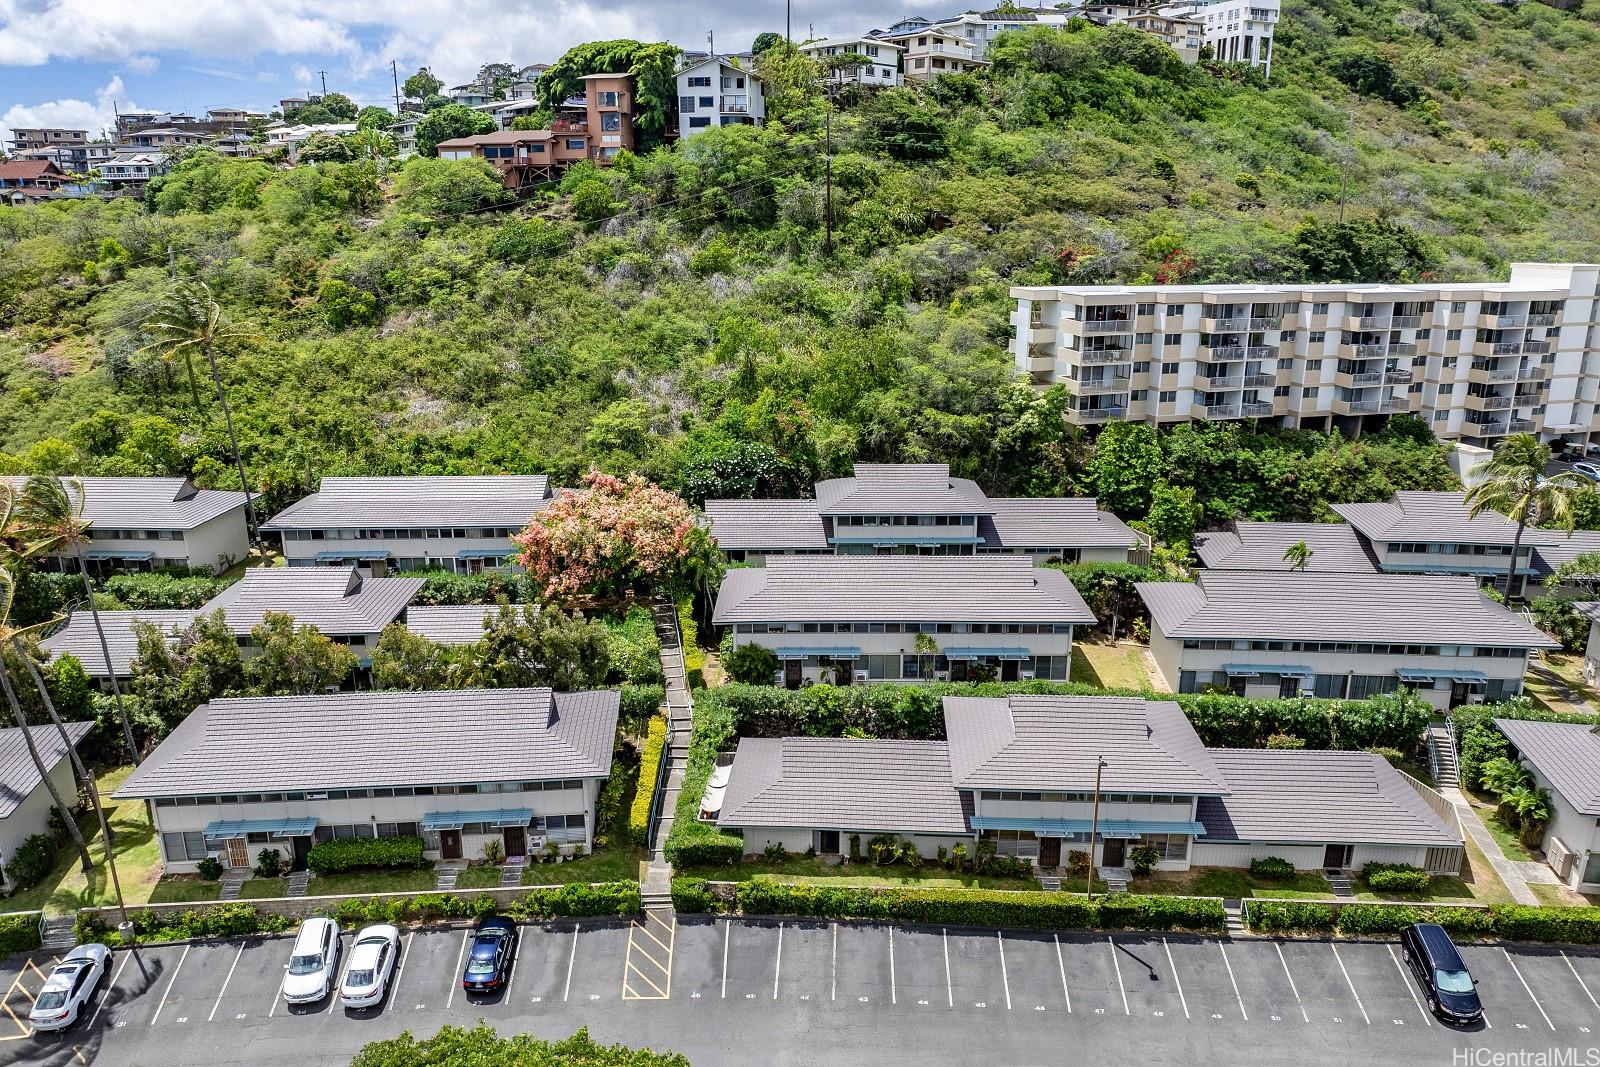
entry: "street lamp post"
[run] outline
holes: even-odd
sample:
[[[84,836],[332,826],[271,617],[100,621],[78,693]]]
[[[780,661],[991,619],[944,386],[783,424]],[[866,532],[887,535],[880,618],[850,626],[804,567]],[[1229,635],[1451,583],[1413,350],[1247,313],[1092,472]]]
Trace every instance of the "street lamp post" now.
[[[1093,885],[1096,867],[1095,856],[1098,822],[1098,813],[1103,769],[1107,766],[1103,756],[1097,756],[1096,765],[1096,774],[1093,798],[1090,839],[1089,844],[1089,868],[1086,887],[1088,899],[1093,901]]]

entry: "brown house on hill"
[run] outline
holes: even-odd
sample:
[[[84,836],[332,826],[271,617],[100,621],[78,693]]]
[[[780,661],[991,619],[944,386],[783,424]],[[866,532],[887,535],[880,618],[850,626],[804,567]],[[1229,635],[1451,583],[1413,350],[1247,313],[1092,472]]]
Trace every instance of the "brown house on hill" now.
[[[9,202],[31,202],[43,199],[60,186],[72,181],[73,177],[50,160],[14,160],[0,163],[0,197]]]

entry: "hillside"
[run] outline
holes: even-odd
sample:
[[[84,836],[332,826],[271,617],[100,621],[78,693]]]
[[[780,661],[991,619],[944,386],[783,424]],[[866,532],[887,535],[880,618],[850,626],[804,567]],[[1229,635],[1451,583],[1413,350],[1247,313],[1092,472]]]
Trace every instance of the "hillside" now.
[[[1003,493],[1095,491],[1089,450],[1011,370],[1008,284],[1046,281],[1474,278],[1502,273],[1512,259],[1600,259],[1600,14],[1454,0],[1295,0],[1285,5],[1270,88],[1232,71],[1184,69],[1166,48],[1133,30],[1031,31],[994,45],[992,71],[840,105],[831,126],[835,250],[824,250],[824,104],[811,72],[781,54],[770,62],[774,126],[719,129],[602,172],[572,171],[557,194],[507,208],[485,165],[441,162],[325,164],[276,173],[262,164],[197,157],[180,166],[145,206],[129,202],[0,209],[0,468],[102,473],[193,473],[206,485],[237,485],[203,363],[197,402],[182,361],[162,363],[146,327],[168,287],[167,244],[181,275],[206,281],[236,331],[218,350],[247,461],[277,507],[321,474],[546,471],[565,484],[589,466],[639,470],[695,498],[797,489],[856,460],[941,460]],[[1213,516],[1321,517],[1327,501],[1450,482],[1434,448],[1401,432],[1357,446],[1217,427],[1177,440],[1173,482],[1197,485]],[[1231,496],[1228,480],[1269,484]]]

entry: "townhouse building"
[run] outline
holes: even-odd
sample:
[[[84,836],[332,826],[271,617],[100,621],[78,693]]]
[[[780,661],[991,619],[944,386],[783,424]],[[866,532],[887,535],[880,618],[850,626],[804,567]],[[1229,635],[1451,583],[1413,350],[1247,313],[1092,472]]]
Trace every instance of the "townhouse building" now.
[[[774,682],[794,689],[807,682],[928,681],[995,677],[1008,682],[1030,678],[1064,680],[1068,677],[1074,626],[1091,624],[1096,620],[1067,577],[1060,570],[1036,567],[1026,556],[987,555],[960,557],[778,555],[769,557],[764,567],[736,569],[726,575],[715,602],[713,624],[732,629],[734,648],[753,643],[771,649],[780,663]]]
[[[1165,685],[1178,694],[1217,689],[1252,697],[1307,696],[1360,699],[1406,687],[1441,710],[1463,703],[1500,700],[1521,693],[1531,651],[1560,646],[1548,635],[1484,595],[1476,578],[1470,576],[1207,570],[1200,571],[1193,583],[1147,582],[1136,586],[1150,612],[1150,651]]]
[[[246,558],[250,549],[245,519],[246,493],[200,489],[184,477],[85,477],[67,481],[68,489],[90,526],[91,545],[82,551],[92,573],[99,575],[118,570],[144,571],[167,568],[221,571]],[[76,557],[50,554],[42,558],[45,569],[76,570]],[[14,475],[0,480],[20,491],[28,479]]]
[[[480,476],[326,477],[317,489],[260,526],[263,533],[278,536],[289,568],[315,566],[358,567],[379,576],[394,570],[437,568],[463,574],[508,567],[516,550],[508,538],[522,530],[554,498],[547,476],[490,475]]]
[[[619,703],[616,690],[560,693],[543,688],[435,692],[355,692],[214,700],[190,713],[115,793],[116,798],[148,801],[167,873],[192,873],[210,856],[229,868],[252,868],[262,849],[274,848],[299,871],[315,843],[337,839],[420,836],[428,859],[478,859],[491,841],[513,859],[548,849],[593,848],[594,804],[611,765]]]
[[[799,53],[828,66],[827,80],[834,85],[853,85],[871,88],[886,88],[902,85],[904,78],[904,46],[891,40],[862,35],[855,37],[839,37],[807,42],[799,46]],[[839,56],[858,55],[870,61],[862,64],[838,65]]]
[[[1586,893],[1600,892],[1600,738],[1589,724],[1496,719],[1496,725],[1514,745],[1516,757],[1532,772],[1536,787],[1549,793],[1551,817],[1540,845],[1546,860],[1561,883],[1573,890]]]
[[[118,141],[115,147],[118,151],[131,152],[155,152],[199,146],[205,144],[209,138],[208,133],[193,129],[169,126],[144,129],[129,133]]]
[[[53,798],[30,755],[20,727],[0,730],[0,887],[6,887],[3,872],[20,846],[33,835],[49,832]],[[68,722],[63,724],[67,735],[66,742],[54,725],[28,727],[29,734],[56,790],[71,805],[79,795],[78,785],[68,746],[79,744],[95,725],[90,722]]]
[[[1024,859],[1042,873],[1064,873],[1079,852],[1101,871],[1125,877],[1133,848],[1154,848],[1159,870],[1185,870],[1192,866],[1247,867],[1252,859],[1278,856],[1303,869],[1351,870],[1369,862],[1402,862],[1440,873],[1458,874],[1464,857],[1460,825],[1449,802],[1373,753],[1206,749],[1178,704],[1137,698],[1017,694],[998,698],[944,697],[945,741],[860,740],[801,737],[740,739],[723,786],[707,793],[701,816],[744,839],[746,854],[759,854],[770,845],[826,856],[868,857],[871,840],[886,837],[910,844],[930,859],[939,849],[993,847],[997,854]]]
[[[814,500],[707,500],[703,510],[721,550],[733,560],[760,563],[773,554],[832,553],[843,555],[965,555],[997,553],[1026,555],[1037,562],[1137,562],[1147,558],[1148,540],[1110,513],[1098,509],[1093,498],[989,498],[972,480],[951,477],[947,464],[858,464],[850,477],[816,482]]]
[[[1285,558],[1292,546],[1304,544],[1311,554],[1304,567],[1305,572],[1322,573],[1337,572],[1373,574],[1377,567],[1363,540],[1354,527],[1344,523],[1283,523],[1236,521],[1230,529],[1197,533],[1194,539],[1194,549],[1203,567],[1216,570],[1285,571],[1300,569],[1296,564]]]
[[[1600,265],[1517,263],[1506,282],[1393,285],[1364,284],[1015,287],[1013,356],[1039,388],[1062,383],[1075,394],[1069,421],[1080,426],[1128,419],[1157,425],[1194,420],[1251,419],[1277,426],[1358,433],[1403,412],[1423,418],[1441,438],[1489,447],[1510,432],[1587,443],[1600,425],[1600,333],[1596,300]]]
[[[1194,20],[1204,26],[1204,42],[1210,47],[1214,61],[1226,63],[1243,63],[1259,68],[1264,76],[1270,78],[1274,33],[1281,14],[1281,0],[1180,0],[1175,4],[1162,8],[1164,12]]]
[[[1174,50],[1184,63],[1193,64],[1199,60],[1205,40],[1205,25],[1199,18],[1176,13],[1173,9],[1154,4],[1125,3],[1087,4],[1077,12],[1090,21],[1104,25],[1122,25],[1137,29],[1157,38]]]
[[[724,56],[706,58],[680,69],[676,76],[678,104],[678,136],[685,138],[714,126],[743,125],[762,125],[765,121],[764,91],[761,81],[754,73],[731,62]]]

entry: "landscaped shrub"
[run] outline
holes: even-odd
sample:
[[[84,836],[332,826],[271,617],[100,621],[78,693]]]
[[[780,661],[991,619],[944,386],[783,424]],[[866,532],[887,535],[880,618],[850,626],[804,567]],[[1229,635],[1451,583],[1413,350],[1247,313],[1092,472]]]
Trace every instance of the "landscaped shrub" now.
[[[1115,894],[1099,900],[1099,925],[1106,929],[1220,931],[1226,927],[1226,915],[1221,899]]]
[[[1275,880],[1286,880],[1293,877],[1295,873],[1295,867],[1291,861],[1275,856],[1252,859],[1249,866],[1251,874],[1261,878]]]
[[[0,957],[32,951],[40,947],[39,925],[40,917],[38,913],[31,912],[12,915],[0,916]]]
[[[649,718],[659,713],[665,697],[664,687],[659,684],[640,685],[624,684],[620,689],[619,725],[630,732],[637,732]]]
[[[1399,864],[1369,863],[1362,868],[1362,877],[1374,892],[1423,892],[1427,890],[1431,877],[1424,871],[1411,865]]]
[[[419,869],[429,866],[423,856],[424,846],[421,838],[412,836],[338,839],[319,843],[313,846],[307,855],[307,865],[314,873],[323,874],[365,867],[394,868],[408,867]]]
[[[219,880],[223,870],[221,862],[213,856],[206,856],[197,863],[197,873],[203,880],[212,881]]]
[[[728,703],[710,698],[724,690],[708,690],[697,700],[687,764],[675,811],[673,825],[664,849],[667,860],[678,868],[727,866],[738,862],[744,854],[742,838],[722,833],[713,825],[699,821],[700,804],[718,752],[734,743],[736,719]]]
[[[11,860],[5,867],[5,875],[13,891],[32,887],[43,881],[53,868],[56,848],[52,839],[46,834],[36,833],[25,839],[13,852]]]
[[[1141,877],[1147,876],[1153,872],[1160,858],[1160,852],[1152,846],[1142,846],[1129,850],[1128,859],[1134,875]]]
[[[625,617],[607,616],[601,620],[606,629],[612,677],[618,681],[636,684],[660,684],[663,679],[660,657],[661,646],[651,611],[646,606],[635,604],[628,611]]]
[[[675,911],[686,914],[698,914],[713,913],[720,910],[720,903],[709,890],[706,880],[686,877],[679,877],[672,880],[672,897]]]
[[[445,920],[476,920],[488,915],[503,913],[518,921],[532,921],[556,917],[621,916],[637,914],[641,907],[639,885],[635,881],[593,884],[575,883],[554,887],[539,887],[503,906],[491,895],[468,897],[447,893],[430,893],[399,897],[365,897],[342,900],[333,906],[330,914],[343,925],[350,924],[423,922]]]
[[[598,884],[572,883],[556,887],[535,889],[507,908],[507,914],[522,921],[534,919],[569,916],[625,916],[638,914],[641,909],[640,885],[636,882],[611,882]]]
[[[280,850],[275,848],[268,848],[259,850],[254,870],[257,876],[264,878],[271,878],[278,877],[282,872],[282,854]]]
[[[199,609],[229,586],[233,581],[202,576],[181,576],[160,572],[119,574],[111,577],[105,581],[105,591],[122,603],[129,609],[138,610],[171,609]]]
[[[420,605],[491,605],[503,602],[515,604],[532,602],[536,599],[534,584],[525,573],[506,571],[484,571],[477,574],[461,574],[434,568],[426,568],[403,572],[408,576],[423,577],[425,581],[411,602]]]
[[[758,644],[751,643],[736,646],[721,664],[725,673],[737,683],[762,686],[771,685],[778,668],[778,660],[774,651]]]
[[[1396,934],[1414,923],[1425,921],[1427,911],[1409,905],[1389,904],[1349,904],[1341,906],[1337,919],[1337,930],[1342,933],[1356,935],[1383,934]]]
[[[629,818],[629,832],[634,845],[638,847],[647,847],[650,817],[659,769],[664,755],[667,733],[667,724],[664,717],[658,716],[649,721],[641,754],[638,783]]]
[[[1318,903],[1293,901],[1251,900],[1247,907],[1249,923],[1253,929],[1269,933],[1303,931],[1308,932],[1332,932],[1337,927],[1335,909],[1332,905]]]
[[[1509,940],[1535,942],[1544,941],[1577,944],[1600,944],[1600,908],[1586,907],[1540,907],[1510,904],[1491,905],[1494,929],[1498,935]]]
[[[247,902],[231,902],[212,906],[158,913],[146,910],[130,913],[136,942],[173,941],[212,937],[234,937],[266,932],[281,932],[293,925],[295,921],[284,916],[259,911]],[[98,913],[80,912],[74,927],[78,942],[97,941],[114,948],[124,946],[123,938]]]

